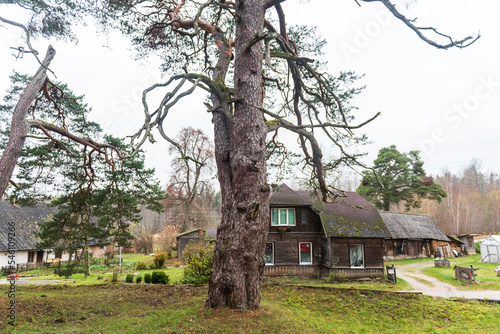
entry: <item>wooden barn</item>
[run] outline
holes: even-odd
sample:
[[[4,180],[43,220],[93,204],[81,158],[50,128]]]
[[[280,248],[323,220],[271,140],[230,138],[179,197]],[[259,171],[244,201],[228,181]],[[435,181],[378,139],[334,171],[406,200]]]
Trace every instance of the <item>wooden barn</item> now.
[[[183,252],[185,248],[189,243],[194,242],[201,241],[199,240],[211,241],[216,239],[217,229],[214,228],[210,229],[196,229],[184,232],[176,236],[178,250],[177,250],[179,259],[184,257]]]
[[[387,212],[381,212],[380,214],[386,225],[390,234],[390,238],[386,240],[385,247],[385,256],[390,259],[413,258],[440,256],[450,257],[454,256],[451,250],[449,238],[443,232],[435,222],[427,215],[421,215]]]
[[[327,276],[330,272],[352,278],[359,277],[383,277],[384,273],[383,253],[384,238],[390,237],[389,232],[375,207],[355,192],[347,192],[345,197],[338,197],[334,203],[323,203],[306,191],[295,191],[283,184],[270,196],[271,215],[269,225],[269,230],[265,253],[266,259],[265,275]]]

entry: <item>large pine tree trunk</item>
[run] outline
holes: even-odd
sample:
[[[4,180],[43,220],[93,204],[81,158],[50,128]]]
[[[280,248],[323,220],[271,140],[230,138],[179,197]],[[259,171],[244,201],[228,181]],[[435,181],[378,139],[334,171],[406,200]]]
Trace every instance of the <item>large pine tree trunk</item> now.
[[[257,33],[262,33],[264,24],[264,14],[263,1],[259,0],[236,1],[236,9],[239,19],[236,26],[234,96],[236,103],[233,117],[229,120],[220,112],[214,114],[215,150],[222,196],[221,218],[214,255],[214,262],[211,275],[207,305],[211,307],[217,307],[225,305],[237,310],[254,309],[260,307],[260,299],[263,269],[265,264],[264,253],[269,221],[269,188],[266,183],[265,141],[267,129],[261,112],[253,106],[262,106],[263,93],[262,74],[262,66],[263,50],[260,42],[255,44],[247,52],[243,51]],[[224,69],[224,59],[222,55],[214,76],[225,74],[216,72]]]
[[[17,103],[13,113],[9,139],[1,158],[0,159],[0,198],[2,198],[8,185],[24,144],[29,128],[26,118],[29,108],[42,88],[46,78],[46,71],[55,54],[55,51],[52,46],[49,46],[44,60],[41,66],[30,82]]]

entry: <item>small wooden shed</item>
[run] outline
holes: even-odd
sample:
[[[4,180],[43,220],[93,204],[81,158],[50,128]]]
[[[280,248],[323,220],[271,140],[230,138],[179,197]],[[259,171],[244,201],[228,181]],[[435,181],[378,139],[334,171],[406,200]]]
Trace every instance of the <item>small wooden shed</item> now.
[[[474,235],[469,234],[466,234],[458,236],[458,239],[464,243],[464,250],[465,254],[471,254],[469,255],[476,254],[476,252],[474,240]]]
[[[380,214],[388,229],[391,236],[392,237],[386,240],[385,251],[385,257],[393,259],[429,257],[432,256],[441,256],[450,257],[454,256],[451,250],[449,239],[439,227],[434,220],[427,215],[420,215],[390,212],[381,212]],[[436,254],[436,249],[440,250],[442,254]]]
[[[178,248],[178,257],[183,259],[184,255],[183,252],[186,246],[191,242],[196,242],[202,240],[204,240],[208,242],[216,239],[217,229],[213,228],[208,229],[195,229],[181,233],[176,237]]]

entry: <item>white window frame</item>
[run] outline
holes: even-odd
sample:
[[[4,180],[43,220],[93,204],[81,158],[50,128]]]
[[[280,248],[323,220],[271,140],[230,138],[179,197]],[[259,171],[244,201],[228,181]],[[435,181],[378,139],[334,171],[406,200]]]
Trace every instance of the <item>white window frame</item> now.
[[[272,245],[272,262],[270,263],[267,262],[267,258],[266,257],[266,261],[265,265],[272,266],[275,264],[275,246],[274,242],[266,242],[266,247],[267,249],[267,245],[270,244]]]
[[[364,269],[365,267],[365,260],[364,245],[362,244],[350,244],[349,247],[349,262],[350,268],[357,269]],[[353,266],[352,261],[352,253],[351,249],[355,246],[357,247],[361,246],[362,264],[363,262],[362,266]]]
[[[312,265],[313,263],[313,251],[312,242],[299,242],[299,264],[302,265]],[[301,253],[301,245],[304,244],[309,244],[310,248],[310,262],[302,262]]]
[[[271,211],[271,225],[274,226],[296,226],[296,222],[295,209],[293,208],[272,208]],[[282,222],[281,219],[281,210],[286,210],[286,222]],[[275,222],[273,216],[274,210],[278,210],[278,222]],[[293,223],[292,225],[289,221],[291,220],[289,219],[291,211],[292,212],[293,216]]]

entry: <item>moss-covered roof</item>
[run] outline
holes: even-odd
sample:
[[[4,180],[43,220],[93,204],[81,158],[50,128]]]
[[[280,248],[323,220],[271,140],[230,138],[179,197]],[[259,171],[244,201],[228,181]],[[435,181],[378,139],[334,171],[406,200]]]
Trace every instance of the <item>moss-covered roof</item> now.
[[[328,237],[352,237],[375,238],[389,238],[390,235],[388,230],[375,206],[367,201],[361,196],[355,192],[345,192],[345,197],[337,197],[333,203],[324,203],[307,191],[295,191],[283,184],[271,194],[270,203],[271,206],[306,206],[312,208],[320,217],[325,232]]]
[[[393,239],[408,239],[412,240],[429,239],[447,241],[449,241],[449,239],[430,216],[390,212],[381,212],[381,215]]]

